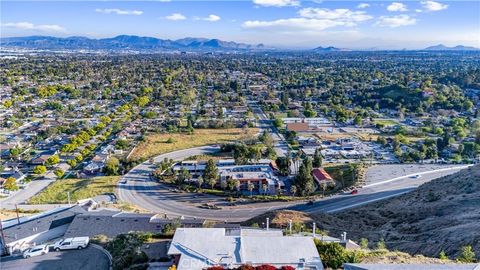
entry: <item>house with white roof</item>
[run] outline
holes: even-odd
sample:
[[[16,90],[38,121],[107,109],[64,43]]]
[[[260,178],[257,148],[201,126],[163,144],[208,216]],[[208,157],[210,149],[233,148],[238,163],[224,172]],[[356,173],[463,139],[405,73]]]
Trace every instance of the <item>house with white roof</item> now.
[[[232,230],[225,228],[180,228],[176,230],[167,254],[173,256],[178,270],[203,269],[213,266],[221,266],[227,268],[233,268],[248,264],[254,266],[268,264],[278,268],[284,266],[290,266],[300,270],[305,269],[312,269],[317,270],[324,269],[319,255],[312,237],[298,236],[283,236],[282,231],[273,230],[251,229],[237,228]]]

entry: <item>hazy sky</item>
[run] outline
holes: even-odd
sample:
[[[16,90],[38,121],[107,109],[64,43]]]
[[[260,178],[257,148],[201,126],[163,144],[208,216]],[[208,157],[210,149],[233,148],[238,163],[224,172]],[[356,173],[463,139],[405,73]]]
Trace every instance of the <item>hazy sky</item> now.
[[[1,37],[36,35],[106,37],[122,34],[149,36],[160,38],[176,39],[186,37],[202,37],[249,43],[262,43],[276,47],[307,48],[322,46],[334,46],[346,48],[420,48],[441,43],[449,46],[461,44],[480,47],[480,1],[311,1],[289,0],[213,1],[182,1],[176,0],[140,1],[7,1],[2,0],[0,5],[1,9]]]

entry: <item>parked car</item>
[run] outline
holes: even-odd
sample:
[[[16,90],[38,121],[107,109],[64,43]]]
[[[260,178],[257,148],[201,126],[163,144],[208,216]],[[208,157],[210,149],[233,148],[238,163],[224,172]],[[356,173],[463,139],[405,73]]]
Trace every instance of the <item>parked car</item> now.
[[[39,246],[34,246],[28,249],[23,252],[23,256],[24,258],[28,258],[37,256],[44,255],[49,252],[49,248],[48,245],[37,245]]]
[[[89,237],[75,237],[73,238],[69,238],[60,240],[55,243],[53,247],[55,251],[65,250],[72,249],[79,249],[79,250],[87,247],[89,243]]]
[[[358,190],[356,189],[353,190],[349,193],[352,195],[354,195],[358,194]]]

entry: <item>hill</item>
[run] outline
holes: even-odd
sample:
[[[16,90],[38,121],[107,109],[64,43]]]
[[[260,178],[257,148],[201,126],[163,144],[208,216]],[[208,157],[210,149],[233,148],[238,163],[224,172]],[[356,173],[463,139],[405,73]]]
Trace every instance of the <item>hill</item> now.
[[[224,41],[217,39],[193,38],[186,38],[177,40],[161,39],[150,37],[144,37],[129,35],[121,35],[112,38],[94,39],[76,36],[63,38],[48,36],[33,36],[23,37],[1,38],[0,43],[3,47],[8,47],[32,49],[53,50],[126,50],[152,51],[173,50],[205,50],[209,51],[214,50],[261,50],[266,49],[263,44],[253,45],[242,43]]]
[[[315,52],[320,52],[318,53],[326,52],[330,52],[347,51],[344,49],[342,49],[331,46],[327,47],[320,47],[322,46],[318,47],[312,50]]]
[[[473,51],[480,50],[480,49],[474,47],[468,46],[459,45],[452,47],[448,47],[442,44],[438,44],[440,45],[431,46],[424,49],[422,50],[429,51]]]
[[[428,256],[437,257],[442,249],[450,258],[456,257],[460,253],[462,246],[471,245],[476,253],[480,255],[480,164],[448,176],[434,180],[421,186],[414,191],[389,200],[381,201],[336,214],[327,214],[319,213],[308,216],[303,213],[288,211],[274,212],[266,214],[272,220],[281,227],[285,227],[289,219],[303,221],[307,223],[315,221],[320,229],[328,231],[329,235],[338,236],[345,231],[351,239],[358,241],[362,238],[367,238],[372,245],[384,238],[387,247],[391,250],[397,250],[413,254],[422,254]],[[267,216],[260,216],[248,222],[257,222]]]

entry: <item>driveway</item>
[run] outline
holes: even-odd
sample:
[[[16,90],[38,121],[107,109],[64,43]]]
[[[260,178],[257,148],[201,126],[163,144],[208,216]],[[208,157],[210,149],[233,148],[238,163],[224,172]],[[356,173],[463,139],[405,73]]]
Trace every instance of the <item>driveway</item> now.
[[[5,270],[21,269],[24,270],[82,270],[105,270],[109,269],[109,261],[106,254],[102,251],[90,245],[88,248],[81,250],[73,250],[56,252],[52,251],[45,255],[24,259],[21,257],[14,257],[2,258],[0,264],[0,269]]]

